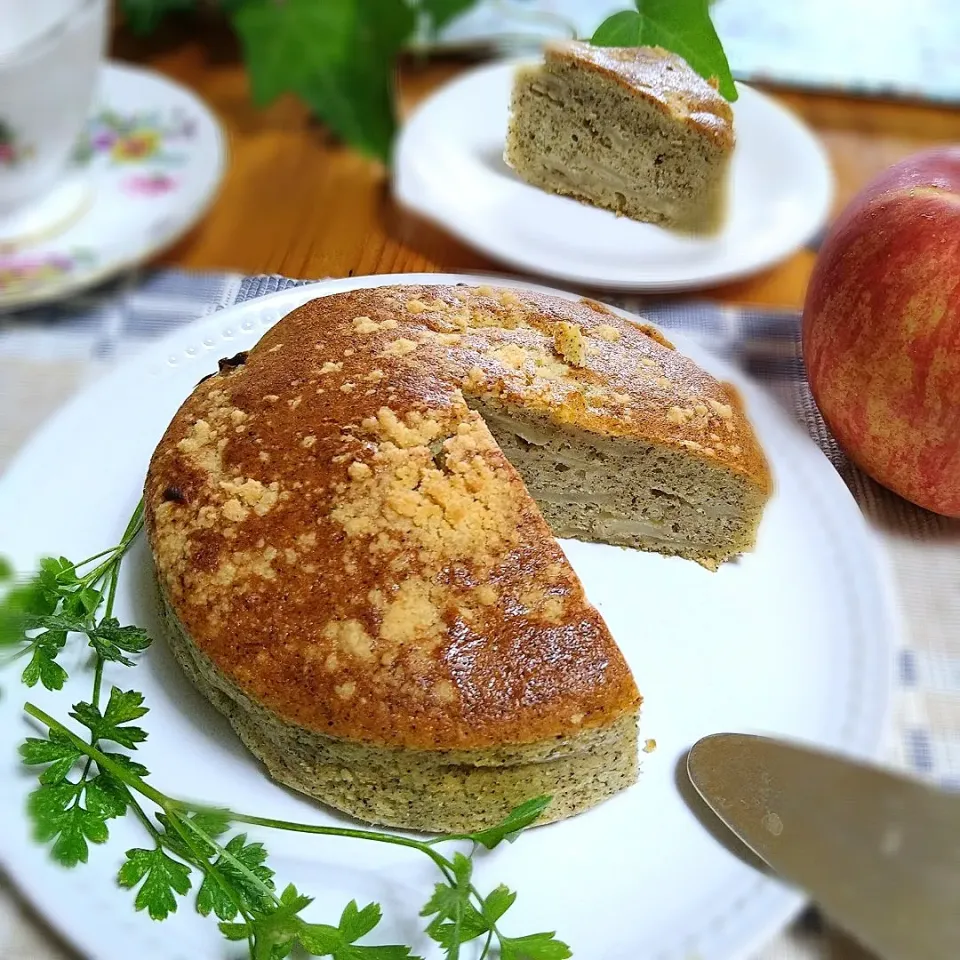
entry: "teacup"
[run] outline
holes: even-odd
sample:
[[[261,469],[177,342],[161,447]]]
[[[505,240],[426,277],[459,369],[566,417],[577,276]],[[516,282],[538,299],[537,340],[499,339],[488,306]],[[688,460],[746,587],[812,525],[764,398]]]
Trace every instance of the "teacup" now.
[[[75,216],[86,200],[87,187],[81,174],[70,167],[71,156],[90,112],[106,38],[108,15],[108,0],[0,0],[0,244],[8,246],[54,229]]]

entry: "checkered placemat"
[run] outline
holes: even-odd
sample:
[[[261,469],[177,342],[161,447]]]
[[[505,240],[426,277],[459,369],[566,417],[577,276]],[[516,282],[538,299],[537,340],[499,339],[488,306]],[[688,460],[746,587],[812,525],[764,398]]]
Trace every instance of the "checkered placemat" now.
[[[899,672],[890,760],[947,788],[960,789],[960,523],[922,511],[885,491],[851,465],[832,440],[815,407],[803,376],[796,312],[736,308],[705,302],[674,302],[621,297],[607,299],[662,326],[697,338],[706,348],[736,364],[764,386],[804,426],[837,468],[889,552],[906,624],[905,646],[899,653]],[[117,361],[162,334],[226,306],[275,291],[299,282],[275,276],[244,277],[234,274],[207,274],[165,270],[132,275],[64,304],[0,316],[0,471],[32,429],[71,394]],[[838,955],[808,919],[765,951],[762,960],[821,960]],[[17,955],[4,949],[0,908],[0,957]],[[46,954],[22,953],[37,960]]]

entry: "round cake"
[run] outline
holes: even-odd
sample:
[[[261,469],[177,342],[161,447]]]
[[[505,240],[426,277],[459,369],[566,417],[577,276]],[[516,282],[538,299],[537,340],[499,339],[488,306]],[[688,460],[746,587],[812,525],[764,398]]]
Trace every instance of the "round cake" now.
[[[277,780],[368,822],[440,832],[463,832],[492,824],[532,795],[551,794],[546,820],[570,816],[630,785],[636,779],[639,694],[623,656],[560,549],[555,535],[598,540],[688,557],[711,568],[751,546],[771,485],[766,463],[736,393],[681,355],[652,327],[629,322],[598,304],[505,289],[461,286],[396,286],[357,290],[316,299],[285,316],[250,352],[222,361],[181,406],[152,457],[145,488],[146,522],[172,649],[186,672]]]

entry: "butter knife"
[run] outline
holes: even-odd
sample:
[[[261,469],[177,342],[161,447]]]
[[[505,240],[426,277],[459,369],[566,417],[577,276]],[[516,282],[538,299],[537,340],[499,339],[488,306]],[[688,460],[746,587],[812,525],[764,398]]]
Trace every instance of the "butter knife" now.
[[[717,734],[698,741],[688,754],[687,769],[692,784],[718,817],[779,875],[806,891],[833,921],[886,960],[960,960],[960,799],[915,781],[838,757],[763,737],[735,734]]]

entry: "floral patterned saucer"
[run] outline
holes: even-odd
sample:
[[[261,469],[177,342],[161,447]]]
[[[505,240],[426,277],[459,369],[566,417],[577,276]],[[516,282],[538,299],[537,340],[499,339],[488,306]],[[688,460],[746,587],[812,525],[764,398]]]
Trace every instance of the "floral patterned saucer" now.
[[[52,300],[97,283],[122,270],[142,262],[182,236],[206,211],[222,178],[225,164],[224,136],[219,124],[206,106],[191,92],[155,72],[109,62],[102,69],[94,111],[75,153],[73,175],[84,175],[90,188],[90,201],[81,214],[54,236],[12,247],[0,243],[0,310]],[[0,128],[0,164],[12,163],[31,149],[29,144],[14,143]]]

